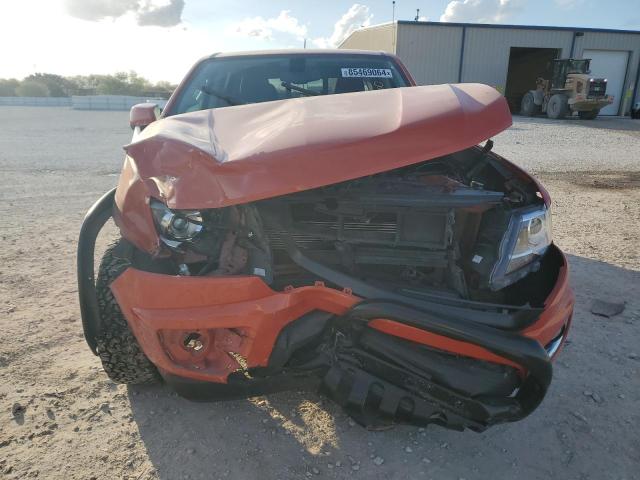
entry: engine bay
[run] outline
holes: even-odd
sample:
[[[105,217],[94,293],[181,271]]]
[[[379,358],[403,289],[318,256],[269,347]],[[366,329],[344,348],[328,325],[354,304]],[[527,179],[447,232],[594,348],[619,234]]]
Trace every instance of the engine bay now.
[[[367,177],[242,205],[194,212],[172,212],[169,219],[161,212],[156,222],[177,274],[207,276],[232,275],[258,275],[275,290],[314,284],[319,275],[294,260],[296,251],[309,261],[383,289],[414,297],[444,297],[509,304],[505,288],[538,269],[541,255],[526,257],[510,275],[496,274],[501,257],[505,257],[505,239],[519,211],[537,211],[544,206],[535,185],[521,178],[502,164],[490,150],[493,143],[489,140],[484,148],[476,147],[437,159]],[[180,227],[197,233],[190,238],[180,239]]]

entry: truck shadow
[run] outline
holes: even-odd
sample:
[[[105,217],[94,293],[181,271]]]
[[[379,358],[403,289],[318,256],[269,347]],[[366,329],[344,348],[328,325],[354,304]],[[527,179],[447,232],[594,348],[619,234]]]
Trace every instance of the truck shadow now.
[[[481,434],[452,432],[435,426],[426,429],[404,426],[377,432],[368,431],[351,422],[338,406],[314,392],[288,392],[248,400],[211,403],[193,403],[181,398],[165,387],[130,387],[128,393],[134,418],[156,474],[149,479],[201,478],[276,479],[317,477],[342,478],[357,476],[387,480],[391,478],[575,478],[587,476],[593,478],[634,477],[640,457],[636,448],[638,413],[637,409],[640,360],[637,341],[640,336],[640,273],[583,257],[569,256],[577,302],[569,341],[554,367],[554,380],[546,399],[538,410],[522,422],[494,427]],[[591,314],[588,307],[594,298],[627,302],[624,313],[609,319]],[[609,461],[615,453],[616,462]]]

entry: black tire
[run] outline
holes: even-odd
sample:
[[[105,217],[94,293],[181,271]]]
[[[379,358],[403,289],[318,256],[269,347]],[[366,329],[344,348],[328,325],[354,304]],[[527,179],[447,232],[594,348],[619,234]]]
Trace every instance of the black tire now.
[[[96,291],[101,322],[101,331],[97,338],[97,352],[102,363],[104,370],[113,382],[123,384],[152,384],[161,382],[161,378],[156,368],[142,351],[109,287],[112,282],[131,264],[130,260],[132,247],[125,240],[120,240],[108,248],[101,261],[96,284]]]
[[[565,95],[561,94],[556,94],[550,97],[548,104],[546,112],[548,117],[552,119],[563,119],[568,115],[569,111],[568,103],[568,99]]]
[[[598,115],[599,114],[599,110],[592,110],[590,111],[579,111],[578,114],[580,119],[587,120],[594,120]]]
[[[540,106],[536,105],[534,96],[530,91],[523,96],[521,103],[520,114],[524,116],[528,116],[530,117],[537,114],[540,110]]]

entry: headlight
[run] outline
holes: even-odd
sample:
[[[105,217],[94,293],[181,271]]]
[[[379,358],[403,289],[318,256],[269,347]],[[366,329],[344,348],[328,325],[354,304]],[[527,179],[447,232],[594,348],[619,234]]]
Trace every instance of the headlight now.
[[[523,214],[515,217],[515,229],[517,233],[513,247],[508,258],[508,262],[506,266],[505,274],[511,273],[532,262],[538,257],[543,255],[550,244],[552,240],[552,235],[551,212],[546,208]]]
[[[540,266],[540,259],[544,254],[552,241],[551,224],[551,212],[545,207],[537,207],[515,210],[497,208],[484,214],[478,237],[469,266],[480,275],[481,283],[495,291],[499,290],[516,282],[530,273],[538,270]]]
[[[162,202],[152,199],[150,205],[154,219],[162,240],[170,246],[178,246],[181,242],[193,239],[197,235],[202,231],[202,216],[199,211],[185,210],[171,210]]]

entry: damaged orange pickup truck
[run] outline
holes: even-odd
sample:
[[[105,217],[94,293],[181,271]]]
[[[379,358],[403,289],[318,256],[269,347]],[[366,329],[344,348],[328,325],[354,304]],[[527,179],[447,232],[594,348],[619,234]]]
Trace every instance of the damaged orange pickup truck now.
[[[86,339],[112,381],[131,384],[165,381],[183,395],[195,399],[233,399],[288,389],[317,388],[341,405],[358,423],[372,428],[392,423],[436,424],[455,429],[480,431],[492,425],[524,418],[541,403],[552,379],[552,362],[568,334],[574,303],[565,256],[552,242],[550,200],[544,188],[529,174],[493,152],[490,138],[511,126],[512,121],[505,99],[492,88],[478,84],[417,86],[405,67],[392,55],[366,51],[301,51],[217,54],[199,61],[177,89],[160,115],[152,104],[132,108],[133,142],[125,147],[126,155],[118,186],[98,200],[83,220],[78,249],[78,277],[81,312]],[[95,280],[93,264],[96,236],[111,216],[122,236],[104,255]]]

